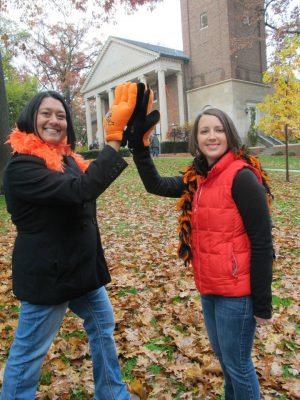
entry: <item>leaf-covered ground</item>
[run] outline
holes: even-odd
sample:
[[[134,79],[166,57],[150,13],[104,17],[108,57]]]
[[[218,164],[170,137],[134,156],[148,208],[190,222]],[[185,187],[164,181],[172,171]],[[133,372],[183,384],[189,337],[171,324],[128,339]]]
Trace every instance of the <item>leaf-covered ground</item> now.
[[[218,364],[211,351],[204,327],[199,297],[194,285],[191,269],[185,269],[176,257],[177,240],[176,227],[176,199],[164,199],[146,193],[137,175],[131,159],[129,166],[122,175],[98,200],[98,215],[104,248],[112,276],[112,283],[107,287],[114,308],[117,326],[115,334],[124,379],[132,391],[144,399],[172,400],[177,399],[199,400],[222,399],[222,375]],[[275,321],[273,326],[258,329],[253,354],[261,385],[263,399],[300,399],[299,305],[299,208],[300,174],[291,174],[291,184],[284,181],[284,172],[270,172],[275,198],[273,216],[277,259],[274,269],[273,298]],[[92,369],[87,339],[80,320],[69,312],[44,362],[37,399],[93,399]],[[11,290],[11,252],[16,232],[6,213],[2,196],[0,207],[0,387],[6,359],[18,318],[19,303],[13,296]],[[174,175],[187,163],[187,159],[161,158],[154,160],[162,174]]]

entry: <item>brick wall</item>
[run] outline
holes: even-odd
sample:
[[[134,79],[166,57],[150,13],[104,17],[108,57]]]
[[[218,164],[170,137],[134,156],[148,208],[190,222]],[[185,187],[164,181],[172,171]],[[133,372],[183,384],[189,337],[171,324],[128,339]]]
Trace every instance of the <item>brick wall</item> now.
[[[173,123],[179,124],[179,113],[178,96],[177,83],[177,79],[176,74],[172,74],[174,75],[171,75],[166,78],[167,94],[168,119],[168,124],[169,128]]]
[[[298,144],[289,144],[288,148],[288,152],[294,152],[298,158],[299,156],[300,158],[300,143]],[[285,145],[277,145],[272,147],[272,154],[274,154],[279,151],[282,151],[285,155]]]
[[[262,24],[258,27],[252,24],[246,25],[244,17],[244,8],[238,0],[181,0],[183,50],[190,58],[188,69],[187,90],[233,78],[255,82],[261,82],[262,71],[266,68],[266,62],[265,41],[256,39],[259,34],[264,39],[264,25]],[[241,50],[233,54],[232,51],[232,37],[240,37],[246,35],[249,37],[256,37],[252,47]],[[206,11],[208,20],[208,26],[200,30],[200,15]]]
[[[232,72],[233,78],[251,81],[254,82],[262,82],[262,72],[266,70],[266,56],[265,33],[265,28],[262,20],[259,25],[256,20],[249,14],[242,3],[238,1],[228,1],[229,21],[229,33],[231,38],[241,38],[245,37],[250,39],[250,46],[246,48],[236,51],[232,55]]]
[[[261,153],[271,155],[273,155],[280,151],[284,154],[285,154],[285,145],[276,145],[274,146],[269,148],[263,147],[265,146],[250,147],[251,153],[257,155]],[[293,152],[298,157],[300,157],[300,143],[296,143],[298,144],[289,144],[288,149],[288,153]]]

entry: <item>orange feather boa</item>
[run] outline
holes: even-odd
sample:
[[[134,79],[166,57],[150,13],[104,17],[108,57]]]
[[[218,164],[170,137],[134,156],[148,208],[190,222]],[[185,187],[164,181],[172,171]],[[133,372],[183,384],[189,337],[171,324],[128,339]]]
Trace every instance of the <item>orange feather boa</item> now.
[[[83,159],[83,157],[73,152],[70,146],[67,142],[66,138],[60,143],[57,145],[53,145],[45,142],[33,133],[28,133],[15,129],[10,135],[6,143],[10,144],[13,150],[13,153],[18,153],[36,156],[42,158],[45,162],[48,169],[62,172],[64,171],[63,156],[71,156],[83,173],[88,167],[89,161]]]

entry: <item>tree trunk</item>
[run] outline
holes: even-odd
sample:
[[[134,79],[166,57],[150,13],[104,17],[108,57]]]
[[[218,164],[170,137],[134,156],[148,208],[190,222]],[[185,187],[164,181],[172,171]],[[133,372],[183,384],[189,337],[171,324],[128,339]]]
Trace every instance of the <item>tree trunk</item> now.
[[[3,194],[3,181],[4,169],[9,157],[10,149],[8,145],[4,145],[5,142],[9,133],[9,121],[8,106],[5,87],[4,78],[4,74],[2,64],[2,57],[0,51],[0,194]]]
[[[285,149],[286,165],[286,181],[289,182],[289,171],[288,148],[288,126],[289,125],[285,124]]]

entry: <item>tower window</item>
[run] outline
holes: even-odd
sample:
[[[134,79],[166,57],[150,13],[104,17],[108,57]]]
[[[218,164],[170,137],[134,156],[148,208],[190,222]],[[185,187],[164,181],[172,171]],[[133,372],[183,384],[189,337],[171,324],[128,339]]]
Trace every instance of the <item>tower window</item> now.
[[[206,11],[204,14],[203,12],[200,16],[200,29],[206,28],[208,25],[208,19]]]
[[[251,21],[249,16],[243,16],[243,17],[242,21],[244,25],[248,25],[249,26],[251,25]]]

